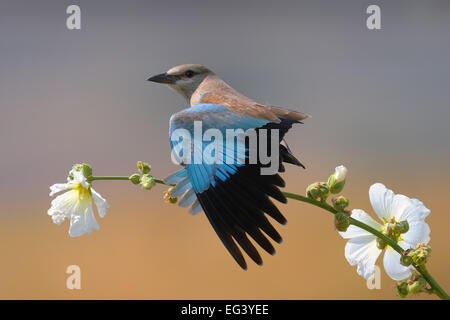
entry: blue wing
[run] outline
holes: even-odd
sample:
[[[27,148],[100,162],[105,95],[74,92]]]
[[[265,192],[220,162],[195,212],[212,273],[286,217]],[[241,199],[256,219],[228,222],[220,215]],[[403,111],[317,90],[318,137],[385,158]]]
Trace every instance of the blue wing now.
[[[190,207],[190,213],[199,213],[202,208],[208,219],[227,249],[242,268],[246,269],[246,262],[235,242],[235,240],[257,264],[262,264],[262,260],[256,249],[246,235],[250,235],[263,249],[272,254],[276,253],[273,246],[260,230],[277,242],[281,242],[281,237],[266,218],[265,213],[284,225],[286,220],[270,199],[269,196],[286,203],[286,199],[277,187],[284,187],[284,182],[278,174],[264,176],[260,174],[261,163],[248,164],[248,146],[244,140],[234,139],[225,139],[228,129],[240,129],[244,131],[251,129],[258,129],[280,130],[280,141],[296,120],[283,119],[276,123],[234,112],[221,105],[200,104],[174,114],[170,120],[171,147],[175,159],[185,167],[166,179],[166,183],[176,184],[170,195],[174,197],[182,197],[179,203],[183,207]],[[206,159],[212,142],[204,142],[203,135],[210,129],[215,130],[214,143],[219,135],[223,136],[222,144],[217,144],[209,156],[214,159]],[[296,160],[284,146],[280,145],[280,160],[292,163]],[[178,137],[188,134],[191,139],[185,144],[186,140]],[[284,170],[280,161],[280,170]]]

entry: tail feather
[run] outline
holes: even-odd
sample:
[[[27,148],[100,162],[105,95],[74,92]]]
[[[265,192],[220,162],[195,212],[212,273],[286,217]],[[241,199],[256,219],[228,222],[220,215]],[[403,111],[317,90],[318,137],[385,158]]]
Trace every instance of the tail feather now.
[[[267,108],[279,118],[281,119],[282,118],[292,120],[300,121],[306,119],[311,118],[311,116],[303,113],[285,108],[267,105],[268,106],[264,106]]]

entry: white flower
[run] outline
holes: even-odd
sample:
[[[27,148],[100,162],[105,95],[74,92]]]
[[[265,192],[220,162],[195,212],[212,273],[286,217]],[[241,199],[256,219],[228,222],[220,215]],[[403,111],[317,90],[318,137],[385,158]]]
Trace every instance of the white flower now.
[[[50,196],[62,191],[67,191],[52,200],[51,207],[48,212],[54,223],[60,225],[66,218],[70,220],[70,225],[69,232],[70,236],[75,237],[80,236],[86,233],[90,234],[94,228],[98,230],[99,226],[94,217],[92,199],[96,205],[100,217],[103,218],[109,205],[103,197],[93,189],[86,179],[81,171],[71,170],[66,183],[55,184],[50,187]]]
[[[339,166],[335,168],[335,174],[334,172],[335,178],[335,182],[338,183],[343,181],[346,179],[347,173],[348,171],[346,167],[342,165]]]
[[[352,211],[351,217],[364,223],[382,232],[387,228],[388,223],[407,221],[409,226],[408,231],[399,235],[397,239],[394,239],[404,250],[415,247],[418,243],[423,243],[427,244],[430,240],[430,229],[428,225],[424,220],[430,212],[421,201],[415,199],[411,199],[403,195],[396,195],[379,182],[371,186],[369,192],[370,200],[374,211],[383,222],[380,224],[362,210],[356,209]],[[375,263],[382,250],[378,248],[377,243],[376,236],[358,227],[351,225],[346,232],[339,232],[344,239],[350,239],[347,243],[345,249],[345,257],[351,265],[357,265],[357,273],[367,279],[373,278]],[[411,275],[410,267],[406,267],[400,264],[400,254],[387,245],[384,256],[384,267],[388,275],[395,280],[403,280],[407,278]]]

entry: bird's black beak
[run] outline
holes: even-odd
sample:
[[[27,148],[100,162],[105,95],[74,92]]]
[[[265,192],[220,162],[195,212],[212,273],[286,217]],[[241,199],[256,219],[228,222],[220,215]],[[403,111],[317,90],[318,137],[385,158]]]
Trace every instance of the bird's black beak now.
[[[147,80],[153,82],[167,84],[174,84],[178,79],[178,77],[174,75],[170,75],[166,73],[162,73],[151,77]]]

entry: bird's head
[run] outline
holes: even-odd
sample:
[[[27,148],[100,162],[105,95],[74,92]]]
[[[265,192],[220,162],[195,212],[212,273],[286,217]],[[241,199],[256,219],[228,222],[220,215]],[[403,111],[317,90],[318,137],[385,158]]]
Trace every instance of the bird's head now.
[[[164,73],[153,76],[147,80],[158,83],[166,84],[180,94],[189,100],[191,96],[198,87],[203,80],[209,75],[213,74],[213,72],[207,68],[201,65],[193,64],[185,64],[176,66]]]

